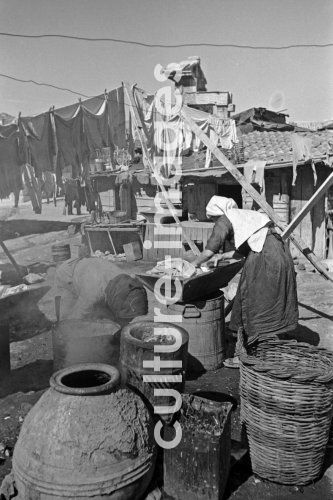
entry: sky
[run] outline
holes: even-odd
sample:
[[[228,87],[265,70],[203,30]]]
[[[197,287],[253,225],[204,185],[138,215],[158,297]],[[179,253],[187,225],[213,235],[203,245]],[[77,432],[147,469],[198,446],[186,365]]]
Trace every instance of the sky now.
[[[155,91],[163,85],[154,79],[154,65],[181,61],[190,56],[199,56],[208,82],[208,90],[231,91],[237,113],[252,107],[264,107],[277,110],[287,109],[291,120],[308,121],[321,121],[333,118],[333,47],[321,48],[295,48],[288,50],[252,50],[236,48],[197,46],[177,48],[154,48],[110,42],[92,42],[52,38],[42,39],[14,38],[0,35],[0,73],[21,79],[48,83],[91,96],[97,95],[120,85],[122,81],[134,83],[148,91]],[[54,34],[116,38],[156,44],[208,43],[271,46],[333,43],[333,0],[15,0],[0,0],[0,32],[23,34]],[[77,102],[78,96],[66,92],[29,83],[20,83],[0,76],[0,111],[16,116],[21,112],[23,116],[38,114],[48,110],[51,106],[60,107]]]

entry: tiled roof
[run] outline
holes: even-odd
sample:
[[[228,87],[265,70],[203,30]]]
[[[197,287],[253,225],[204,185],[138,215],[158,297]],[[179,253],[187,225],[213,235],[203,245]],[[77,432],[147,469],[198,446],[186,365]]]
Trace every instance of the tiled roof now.
[[[239,136],[239,142],[236,148],[239,152],[238,164],[253,159],[259,159],[266,160],[268,164],[292,161],[292,151],[291,136],[296,132],[286,131],[276,131],[266,132],[255,131]],[[314,159],[319,158],[325,158],[327,153],[333,154],[333,131],[325,130],[326,131],[308,132],[297,132],[297,134],[312,140],[312,156]]]

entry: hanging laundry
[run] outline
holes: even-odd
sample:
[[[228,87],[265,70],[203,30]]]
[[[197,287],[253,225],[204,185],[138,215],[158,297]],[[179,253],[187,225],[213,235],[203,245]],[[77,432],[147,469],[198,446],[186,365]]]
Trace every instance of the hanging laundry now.
[[[53,112],[55,113],[62,118],[66,120],[68,120],[76,116],[81,106],[79,102],[65,107],[59,108],[58,108]]]
[[[244,165],[243,175],[250,184],[256,184],[259,186],[261,195],[265,193],[265,187],[264,174],[266,162],[265,160],[260,160],[252,159],[247,162]],[[252,209],[254,204],[253,198],[242,188],[243,209]]]
[[[26,163],[23,168],[23,172],[24,182],[28,190],[34,212],[37,214],[42,214],[42,193],[41,191],[42,181],[36,177],[34,167]]]
[[[81,164],[84,163],[88,154],[88,150],[83,131],[83,112],[81,108],[73,118],[66,120],[59,116],[55,112],[54,116],[56,136],[58,148],[58,156],[60,152],[66,165],[71,165],[73,171],[72,173],[73,177],[78,177],[81,172]]]
[[[128,146],[128,150],[131,157],[133,161],[135,154],[135,136],[136,136],[134,128],[132,122],[132,116],[130,112],[129,117],[129,127]]]
[[[158,174],[163,176],[166,179],[174,176],[181,161],[181,154],[183,150],[183,124],[180,116],[164,117],[156,112],[154,124],[154,142],[155,146],[154,151],[154,164]]]
[[[218,144],[224,149],[231,149],[235,143],[238,143],[237,132],[236,128],[235,121],[231,119],[224,119],[217,117],[213,115],[209,115],[209,121],[211,126],[214,131],[218,136],[219,140]]]
[[[293,158],[293,174],[292,185],[294,186],[296,182],[297,172],[297,166],[299,161],[306,161],[311,160],[311,153],[312,143],[311,138],[302,136],[295,133],[291,135],[291,139]]]
[[[86,99],[81,101],[81,105],[87,110],[93,114],[99,114],[102,106],[105,101],[105,96],[104,94],[100,94],[100,95]]]
[[[264,192],[264,173],[266,162],[265,160],[261,160],[251,159],[244,164],[244,176],[249,183],[254,184],[258,184],[260,187],[260,192]]]
[[[110,136],[111,146],[117,147],[121,149],[127,147],[126,140],[125,115],[124,94],[124,90],[122,86],[118,88],[113,90],[108,93],[108,106],[109,120]]]
[[[25,135],[26,139],[26,145],[29,151],[26,155],[25,161],[33,163],[37,177],[40,178],[43,171],[54,171],[54,167],[53,158],[55,151],[52,126],[49,112],[33,117],[25,117],[19,118],[20,133]]]
[[[219,146],[225,149],[231,149],[238,141],[236,127],[234,120],[230,119],[223,119],[216,117],[210,114],[208,121],[210,125],[209,131],[209,135],[210,139],[214,146],[214,147]],[[212,155],[211,150],[207,147],[206,156],[205,168],[209,168],[211,161]]]
[[[147,146],[149,151],[153,151],[154,145],[154,123],[153,119],[154,109],[154,95],[148,94],[141,89],[135,88],[134,91],[134,98],[144,134],[147,138]]]
[[[86,138],[89,151],[92,152],[103,147],[107,147],[109,142],[108,117],[108,104],[105,100],[100,107],[99,111],[95,114],[86,109],[84,105],[82,106],[83,114],[83,128]]]
[[[16,124],[13,124],[5,126],[0,126],[0,199],[7,198],[12,193],[14,193],[22,189],[22,179],[21,168],[22,162],[19,155],[18,140],[19,142],[19,132]]]

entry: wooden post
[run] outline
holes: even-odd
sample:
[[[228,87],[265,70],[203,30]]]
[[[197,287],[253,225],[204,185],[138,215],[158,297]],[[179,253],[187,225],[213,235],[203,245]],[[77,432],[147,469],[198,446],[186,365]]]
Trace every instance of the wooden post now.
[[[325,193],[333,183],[333,171],[318,189],[298,213],[295,217],[285,229],[282,234],[283,239],[287,239],[290,235],[303,219],[306,215],[313,207]]]
[[[146,138],[142,129],[141,121],[138,113],[136,104],[133,96],[132,91],[128,83],[125,83],[124,85],[126,93],[131,104],[130,111],[132,114],[133,121],[138,133],[142,148],[143,152],[147,159],[149,167],[152,173],[155,173],[154,165],[149,153],[146,142]],[[181,226],[176,210],[171,201],[169,200],[167,192],[163,184],[159,180],[158,175],[155,175],[155,178],[164,197],[167,206],[177,225]],[[199,255],[200,251],[194,243],[186,234],[184,231],[184,238],[187,243],[195,255]]]
[[[23,274],[23,273],[16,261],[7,248],[5,244],[1,239],[0,241],[0,245],[2,248],[4,252],[12,264],[15,269],[17,273],[20,278],[23,278],[25,274]]]
[[[245,190],[280,229],[284,231],[287,227],[278,217],[271,206],[266,201],[254,188],[239,171],[237,167],[231,163],[219,149],[213,144],[209,138],[192,119],[187,112],[187,108],[183,106],[181,113],[181,116],[190,128],[201,141],[205,144],[221,163],[241,185]],[[299,238],[292,234],[288,236],[294,244],[305,256],[320,273],[327,279],[333,282],[333,279],[328,274],[310,248]]]

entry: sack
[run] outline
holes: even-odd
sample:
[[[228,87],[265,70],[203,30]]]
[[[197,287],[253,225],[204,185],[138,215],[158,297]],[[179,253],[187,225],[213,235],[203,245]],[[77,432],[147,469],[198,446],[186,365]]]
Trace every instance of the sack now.
[[[106,301],[116,320],[123,320],[128,319],[130,320],[138,316],[146,315],[148,312],[148,302],[146,290],[137,279],[133,278],[126,274],[121,274],[109,282],[105,291]]]

